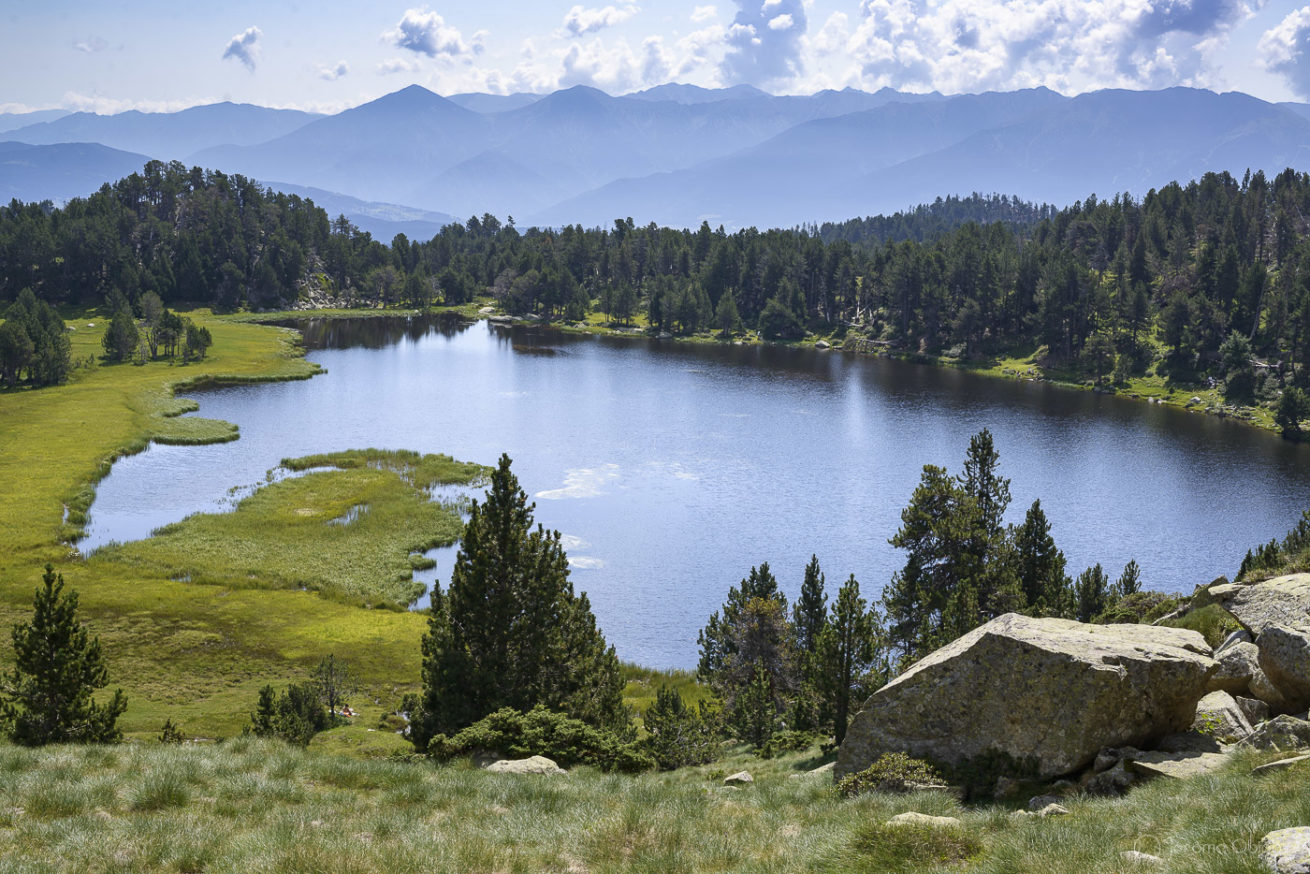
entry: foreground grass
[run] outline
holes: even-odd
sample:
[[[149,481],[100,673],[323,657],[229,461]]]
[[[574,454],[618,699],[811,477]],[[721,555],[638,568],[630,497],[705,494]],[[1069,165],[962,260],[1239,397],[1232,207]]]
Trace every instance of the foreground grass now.
[[[1185,782],[1154,782],[1118,801],[1072,798],[1067,818],[1018,819],[1004,806],[963,807],[950,794],[872,795],[846,801],[837,798],[827,774],[805,774],[818,760],[808,753],[762,763],[742,754],[713,766],[637,777],[606,775],[581,767],[561,779],[488,774],[462,763],[438,768],[425,762],[365,761],[318,755],[247,737],[220,745],[26,749],[0,747],[0,871],[63,872],[335,871],[586,872],[1009,872],[1107,874],[1128,869],[1119,853],[1135,848],[1164,858],[1160,871],[1256,874],[1259,839],[1270,830],[1304,823],[1310,816],[1310,770],[1252,779],[1246,772],[1260,757],[1245,755],[1218,774]],[[905,810],[959,817],[963,825],[944,834],[916,828],[893,834],[880,823]],[[745,790],[723,788],[722,775],[745,766],[757,781]]]
[[[424,586],[411,578],[417,555],[433,547],[449,545],[458,539],[463,526],[456,506],[430,501],[427,490],[439,485],[468,485],[479,481],[483,473],[481,466],[456,462],[446,456],[366,450],[286,460],[283,468],[310,473],[267,485],[239,503],[233,513],[197,514],[160,529],[148,540],[106,547],[94,553],[91,564],[116,563],[134,571],[193,583],[262,588],[309,589],[345,603],[403,609],[424,594]]]

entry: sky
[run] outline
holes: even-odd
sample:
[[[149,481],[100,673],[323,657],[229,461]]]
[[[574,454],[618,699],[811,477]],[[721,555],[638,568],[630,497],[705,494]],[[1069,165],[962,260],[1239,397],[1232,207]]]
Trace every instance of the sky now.
[[[826,88],[895,89],[948,94],[1045,86],[1068,95],[1106,87],[1150,89],[1181,85],[1224,91],[1240,90],[1270,101],[1310,100],[1310,8],[1289,0],[658,0],[585,5],[547,0],[449,0],[428,5],[337,0],[232,0],[224,4],[99,0],[0,0],[0,113],[60,108],[111,113],[125,110],[166,111],[223,100],[334,113],[415,83],[445,95],[469,91],[545,93],[581,83],[616,95],[675,81],[716,88],[745,82],[773,93],[811,93]]]

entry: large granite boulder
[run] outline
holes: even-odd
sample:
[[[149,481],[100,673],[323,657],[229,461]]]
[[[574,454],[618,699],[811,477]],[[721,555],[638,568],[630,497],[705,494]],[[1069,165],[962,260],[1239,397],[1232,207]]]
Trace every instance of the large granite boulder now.
[[[1234,615],[1241,624],[1257,637],[1270,625],[1291,625],[1310,623],[1310,574],[1301,573],[1279,577],[1256,583],[1239,583],[1216,586],[1208,591],[1218,604]]]
[[[1259,649],[1254,643],[1243,640],[1237,640],[1226,643],[1216,650],[1214,655],[1219,667],[1211,678],[1209,687],[1211,691],[1223,691],[1235,695],[1245,695],[1250,689],[1252,677],[1260,671],[1259,662]]]
[[[837,779],[866,768],[883,754],[898,751],[949,766],[964,765],[985,756],[1008,756],[1045,779],[1070,773],[1090,763],[1104,747],[1143,746],[1160,736],[1188,729],[1216,666],[1204,637],[1195,631],[1140,625],[1090,625],[1062,619],[1040,619],[1006,613],[920,660],[869,698],[852,720],[835,767]]]
[[[1298,625],[1269,624],[1260,632],[1256,642],[1259,652],[1259,665],[1268,679],[1284,699],[1282,709],[1288,711],[1301,711],[1310,707],[1310,625]]]
[[[1223,743],[1234,743],[1246,739],[1254,730],[1238,702],[1226,692],[1216,691],[1206,695],[1198,702],[1192,728],[1210,736]]]

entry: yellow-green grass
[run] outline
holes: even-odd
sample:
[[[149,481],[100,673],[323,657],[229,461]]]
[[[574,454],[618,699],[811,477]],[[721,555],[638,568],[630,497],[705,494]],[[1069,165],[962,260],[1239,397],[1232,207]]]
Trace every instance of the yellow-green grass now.
[[[1257,874],[1260,837],[1271,830],[1304,824],[1310,816],[1307,769],[1253,778],[1248,769],[1269,755],[1242,753],[1219,773],[1182,782],[1156,781],[1119,800],[1074,797],[1065,801],[1069,816],[1041,819],[1012,816],[1014,805],[964,806],[948,793],[873,794],[843,801],[833,791],[829,774],[805,774],[818,760],[813,751],[761,762],[741,752],[715,765],[633,777],[576,768],[566,777],[497,775],[458,762],[441,768],[424,762],[369,761],[323,756],[251,737],[215,745],[0,749],[0,871],[507,872],[977,872],[981,874],[1110,874],[1131,868],[1120,854],[1131,849],[1160,856],[1166,874]],[[943,835],[920,829],[893,835],[880,825],[899,812],[912,811],[960,818],[961,826]],[[747,767],[756,781],[742,790],[722,786],[723,775]]]
[[[197,514],[159,529],[149,539],[104,547],[92,555],[91,564],[119,564],[128,572],[201,584],[259,588],[308,589],[347,603],[403,609],[423,594],[424,584],[412,580],[413,556],[432,548],[456,542],[463,526],[456,507],[431,501],[424,489],[440,484],[469,484],[481,478],[483,468],[441,456],[371,450],[316,456],[283,462],[290,469],[310,473],[268,484],[240,502],[232,513]]]

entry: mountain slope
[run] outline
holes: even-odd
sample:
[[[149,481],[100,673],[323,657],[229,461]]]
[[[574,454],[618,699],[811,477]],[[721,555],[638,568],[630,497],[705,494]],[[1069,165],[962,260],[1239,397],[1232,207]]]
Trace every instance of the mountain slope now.
[[[199,106],[172,113],[147,113],[132,111],[107,116],[84,112],[74,113],[52,121],[36,123],[14,130],[9,139],[32,144],[47,144],[77,142],[95,142],[113,148],[142,153],[161,160],[182,160],[199,150],[225,144],[249,145],[282,136],[320,117],[316,114],[226,102]]]
[[[27,202],[38,202],[48,199],[57,203],[93,193],[103,185],[140,170],[149,159],[143,155],[123,151],[92,143],[36,145],[8,141],[0,143],[0,204],[15,199]]]

